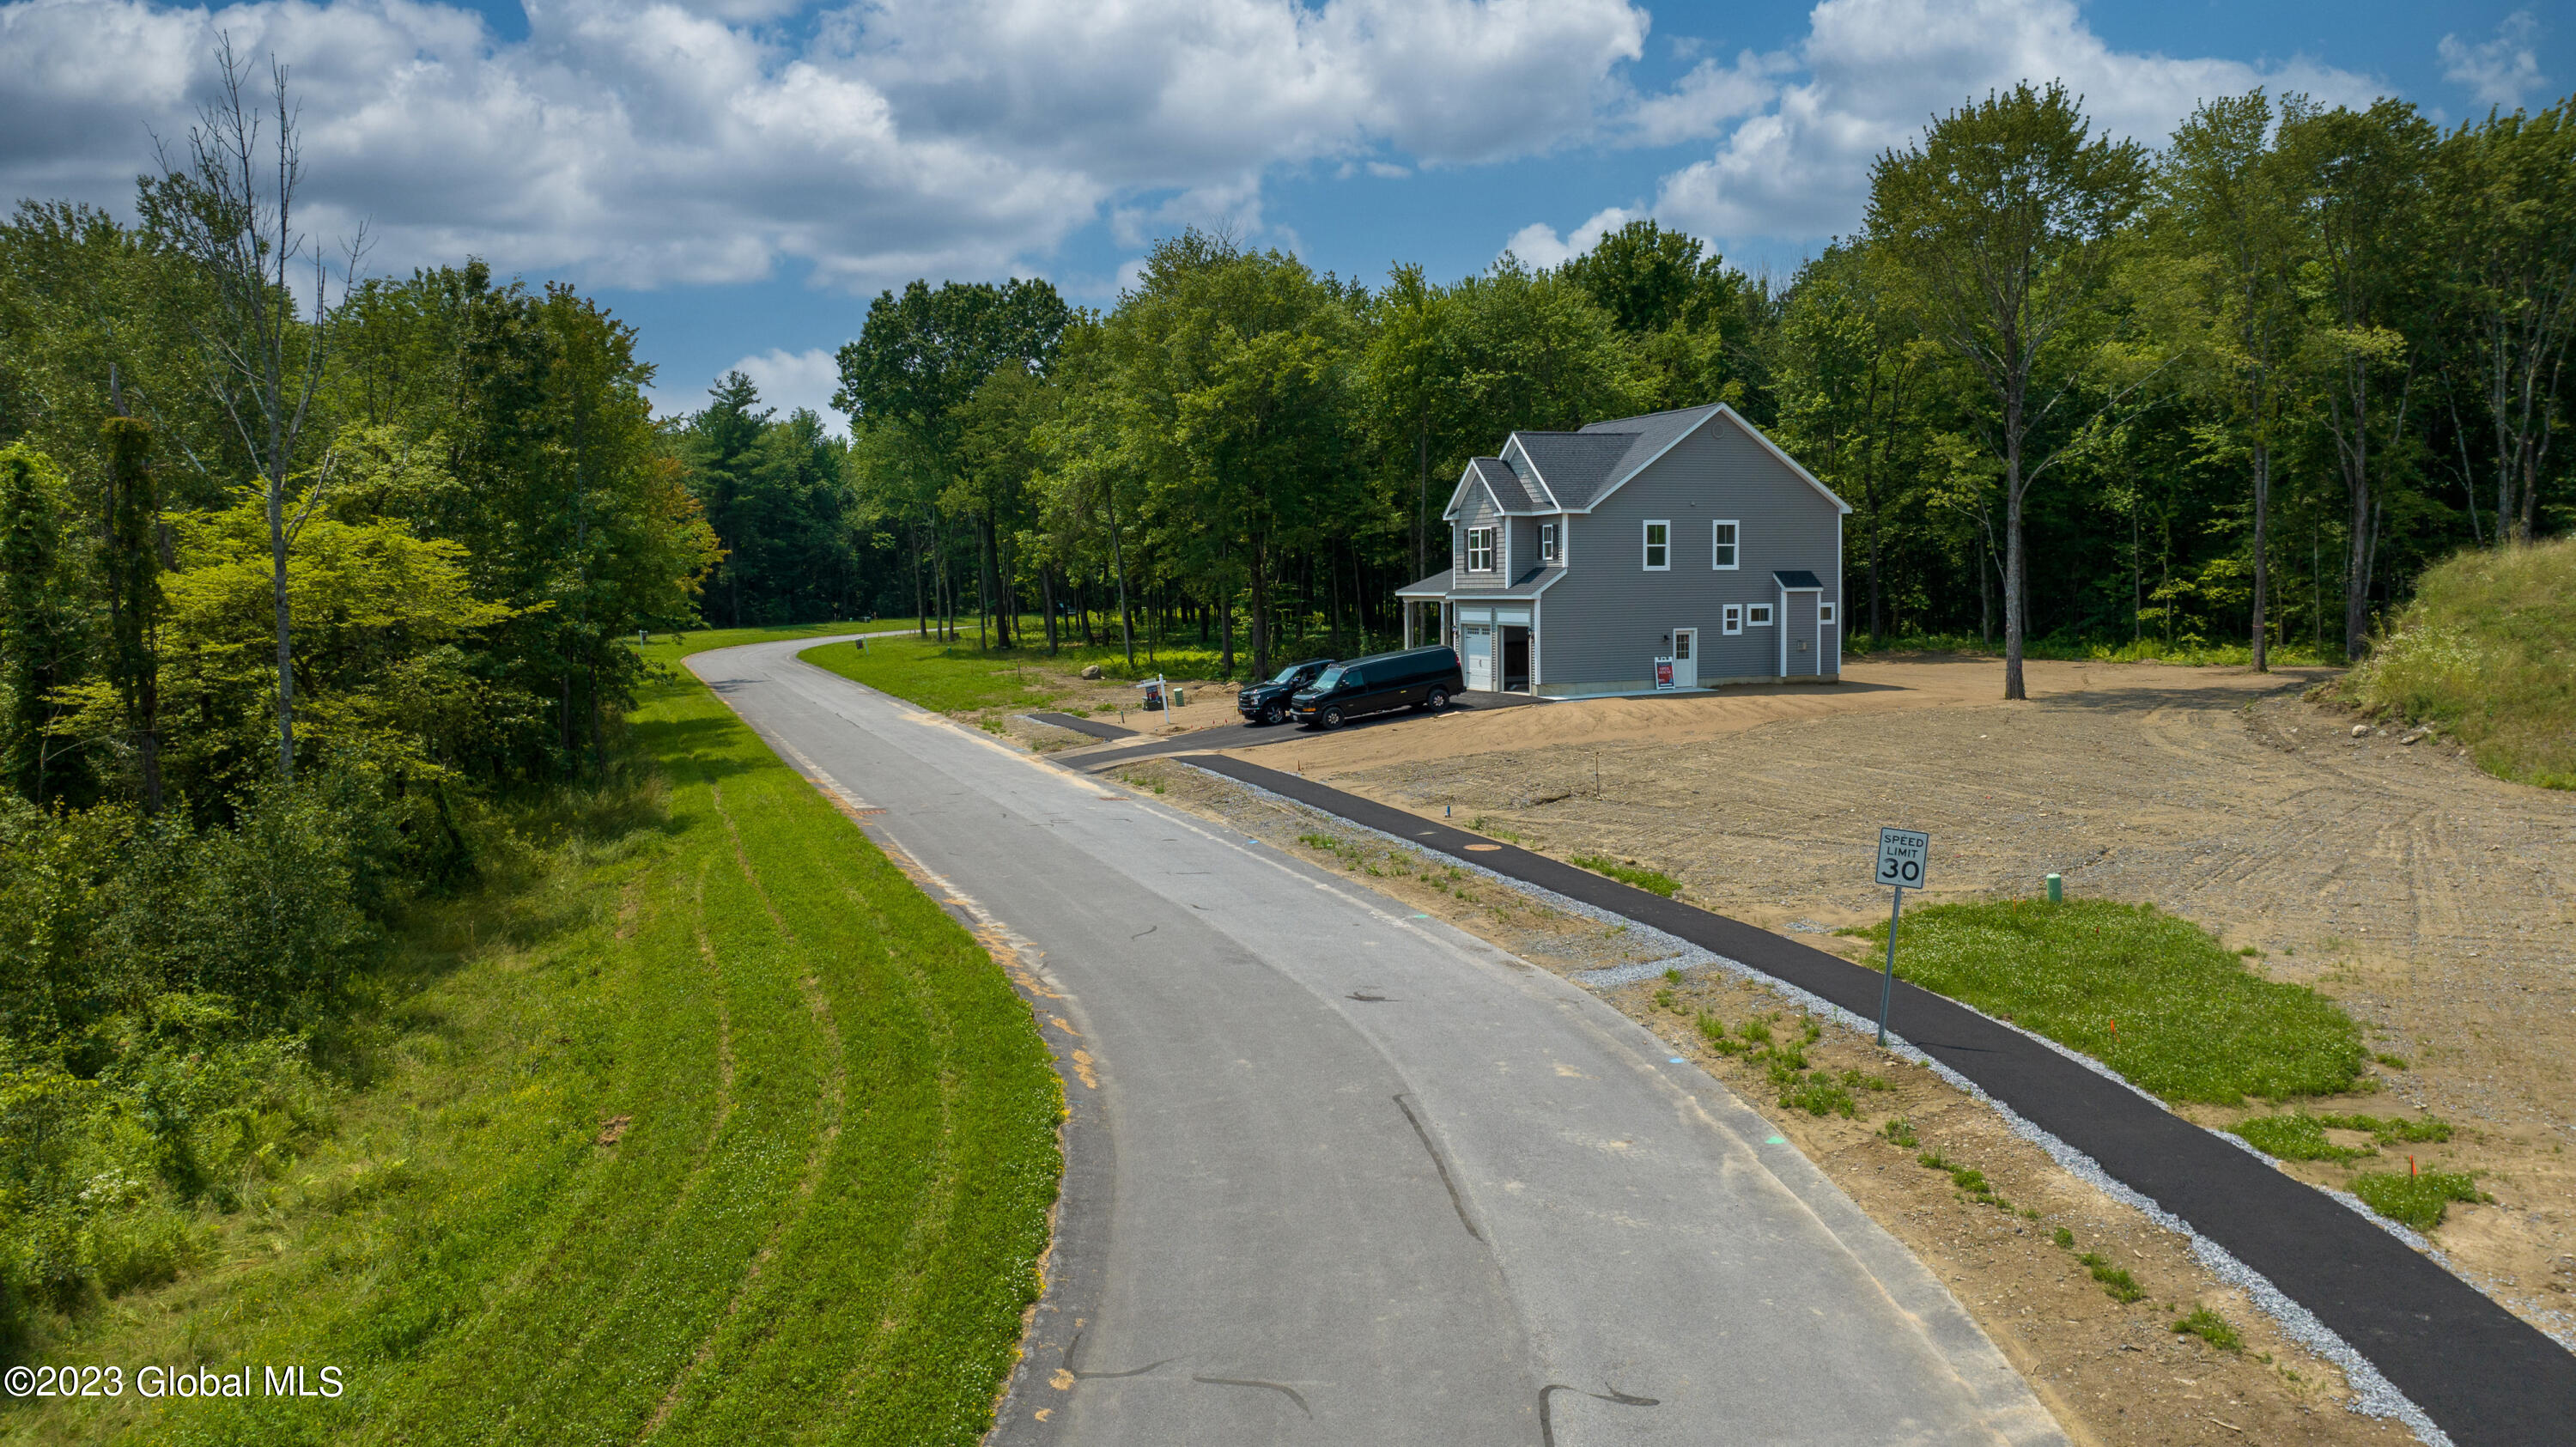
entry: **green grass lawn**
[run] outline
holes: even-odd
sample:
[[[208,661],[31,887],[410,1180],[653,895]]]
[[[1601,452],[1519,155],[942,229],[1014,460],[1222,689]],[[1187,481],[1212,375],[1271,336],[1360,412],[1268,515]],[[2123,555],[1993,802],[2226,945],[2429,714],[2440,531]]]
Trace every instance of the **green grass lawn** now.
[[[975,1442],[1015,1354],[1058,1181],[1061,1093],[1029,1011],[985,951],[694,680],[663,679],[632,721],[656,781],[564,821],[531,881],[419,923],[376,1030],[374,1076],[351,1093],[333,1136],[215,1227],[216,1261],[172,1285],[105,1301],[41,1356],[53,1363],[337,1366],[349,1389],[340,1399],[143,1402],[132,1390],[113,1402],[12,1402],[0,1416],[0,1441],[178,1443]],[[807,633],[748,630],[691,639],[692,646]]]
[[[951,713],[1049,708],[1062,701],[1066,691],[1049,683],[1050,676],[1076,674],[1087,665],[1098,665],[1108,680],[1135,681],[1162,675],[1176,681],[1202,681],[1222,678],[1222,655],[1215,647],[1198,645],[1194,634],[1149,646],[1140,638],[1132,668],[1120,647],[1061,642],[1052,656],[1044,646],[1041,634],[1024,619],[1022,637],[1034,642],[1007,650],[978,648],[972,629],[963,630],[958,641],[946,644],[914,637],[871,639],[863,651],[854,644],[826,644],[799,654],[811,663],[928,708]],[[1310,639],[1279,649],[1274,666],[1332,653],[1327,640]],[[1249,647],[1239,639],[1235,675],[1249,671]],[[1380,651],[1392,646],[1392,640],[1377,637],[1369,646]]]
[[[2353,1088],[2368,1057],[2356,1026],[2334,1002],[2303,986],[2263,979],[2198,925],[2155,909],[2097,900],[2070,900],[2056,906],[2040,901],[1996,901],[1934,905],[1907,911],[1899,932],[1896,967],[1900,977],[2020,1025],[2104,1062],[2138,1086],[2168,1101],[2240,1105],[2250,1096],[2274,1100],[2339,1093]],[[1886,924],[1856,933],[1885,946]]]
[[[2551,788],[2576,789],[2576,538],[2561,538],[2502,551],[2469,550],[2424,573],[2414,598],[2344,686],[2347,697],[2372,712],[2434,725],[2464,743],[2481,767],[2505,779]]]
[[[804,660],[858,682],[934,710],[956,712],[1002,709],[1017,711],[1049,708],[1065,695],[1049,682],[1049,673],[1038,668],[1028,650],[983,653],[969,643],[946,644],[904,637],[871,639],[863,651],[856,643],[824,644],[799,653]]]

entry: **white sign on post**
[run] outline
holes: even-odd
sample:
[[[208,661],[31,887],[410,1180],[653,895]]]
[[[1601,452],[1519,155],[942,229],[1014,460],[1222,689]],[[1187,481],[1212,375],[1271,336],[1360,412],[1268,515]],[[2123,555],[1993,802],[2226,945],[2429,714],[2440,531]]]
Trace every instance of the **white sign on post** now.
[[[1882,886],[1910,889],[1924,889],[1928,875],[1928,833],[1883,827],[1880,834],[1876,882]]]
[[[1888,1017],[1892,1003],[1893,968],[1902,896],[1905,889],[1923,889],[1928,881],[1928,833],[1881,827],[1875,882],[1892,890],[1887,956],[1878,1026],[1877,1044],[1883,1049],[1886,1045]]]

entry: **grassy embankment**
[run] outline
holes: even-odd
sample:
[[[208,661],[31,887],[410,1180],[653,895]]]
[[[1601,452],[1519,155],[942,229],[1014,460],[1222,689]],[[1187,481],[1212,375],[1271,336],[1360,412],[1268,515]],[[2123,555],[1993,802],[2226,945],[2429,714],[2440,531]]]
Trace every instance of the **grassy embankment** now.
[[[128,1390],[115,1402],[13,1402],[0,1409],[0,1440],[50,1442],[976,1441],[1015,1352],[1057,1183],[1060,1092],[1029,1013],[985,951],[692,679],[654,685],[633,726],[656,786],[567,826],[543,876],[424,918],[405,940],[368,1080],[348,1095],[331,1135],[214,1226],[217,1263],[167,1286],[98,1303],[41,1360],[123,1365]],[[131,1374],[144,1363],[256,1370],[263,1364],[337,1365],[349,1386],[338,1400],[140,1401]],[[659,657],[799,630],[744,630],[654,646]]]
[[[1896,965],[1899,976],[2101,1060],[2138,1086],[2171,1103],[2231,1107],[2284,1104],[2375,1089],[2364,1071],[2371,1058],[2357,1025],[2334,1002],[2305,986],[2265,979],[2195,923],[2146,907],[2097,900],[2003,901],[1931,905],[1909,913],[1900,928]],[[2341,1183],[2382,1214],[2423,1230],[2441,1222],[2447,1202],[2482,1198],[2468,1174],[2357,1169],[2389,1145],[2449,1140],[2453,1129],[2441,1120],[2308,1111],[2250,1113],[2229,1128],[2261,1151],[2281,1159],[2325,1163],[2350,1170]],[[1887,925],[1847,931],[1884,949]]]
[[[2369,656],[2340,686],[2345,697],[2370,713],[2426,724],[2462,742],[2482,768],[2502,778],[2549,788],[2576,789],[2576,538],[2563,538],[2503,551],[2477,550],[2456,555],[2423,575],[2413,598]]]

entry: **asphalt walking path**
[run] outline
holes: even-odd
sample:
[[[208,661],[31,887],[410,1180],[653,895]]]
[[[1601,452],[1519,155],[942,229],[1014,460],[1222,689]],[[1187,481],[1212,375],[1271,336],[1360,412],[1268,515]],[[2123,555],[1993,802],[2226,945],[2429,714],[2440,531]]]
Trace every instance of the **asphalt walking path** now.
[[[2460,1447],[2562,1447],[2576,1440],[2576,1356],[2434,1262],[2322,1192],[2027,1036],[1931,992],[1900,981],[1895,987],[1889,1030],[1974,1082],[2003,1104],[2070,1145],[2255,1270],[2358,1350]],[[1761,929],[1643,891],[1568,864],[1282,772],[1216,754],[1186,762],[1628,918],[1723,955],[1869,1019],[1879,1009],[1881,974]]]
[[[1057,1444],[1340,1442],[1585,1444],[1742,1442],[2063,1444],[2059,1428],[1938,1279],[1724,1088],[1585,990],[1329,873],[795,660],[812,639],[696,654],[688,665],[993,947],[1027,992],[1067,1081],[1067,1166],[1047,1282],[993,1441]]]

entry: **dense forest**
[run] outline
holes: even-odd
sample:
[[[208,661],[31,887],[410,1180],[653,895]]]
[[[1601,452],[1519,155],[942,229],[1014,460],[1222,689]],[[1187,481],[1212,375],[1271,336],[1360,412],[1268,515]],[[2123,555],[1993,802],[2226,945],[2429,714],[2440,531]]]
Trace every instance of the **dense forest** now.
[[[682,461],[652,416],[631,330],[570,288],[497,281],[479,262],[351,283],[328,248],[296,229],[293,109],[282,88],[263,102],[227,53],[228,90],[165,173],[144,180],[132,224],[83,206],[24,201],[0,232],[0,923],[0,1349],[32,1310],[169,1277],[193,1248],[189,1211],[228,1205],[247,1172],[276,1169],[359,1065],[348,1010],[408,902],[460,886],[526,850],[512,805],[613,767],[618,727],[642,668],[628,639],[695,621],[698,583],[719,552]]]
[[[32,1306],[169,1277],[188,1250],[187,1212],[215,1206],[359,1068],[343,1027],[407,901],[466,886],[521,847],[512,809],[613,775],[643,630],[891,615],[993,648],[1205,639],[1237,677],[1293,644],[1355,653],[1395,633],[1394,589],[1447,564],[1440,510],[1463,463],[1509,433],[1726,399],[1850,499],[1847,626],[1867,640],[2001,641],[2014,691],[2024,646],[2350,657],[2435,560],[2566,528],[2565,369],[2576,291],[2576,116],[2567,105],[2441,129],[2400,101],[2357,112],[2253,95],[2208,103],[2157,150],[2096,136],[2061,90],[2022,88],[1965,106],[1876,164],[1866,224],[1784,280],[1744,275],[1689,237],[1639,220],[1552,269],[1510,259],[1449,285],[1407,265],[1368,285],[1205,231],[1165,238],[1105,313],[1072,308],[1045,282],[915,284],[877,297],[839,360],[846,442],[809,411],[780,417],[736,374],[690,415],[656,421],[633,331],[572,287],[501,280],[479,261],[369,277],[363,247],[298,230],[293,107],[224,54],[225,96],[122,217],[72,203],[24,201],[0,231],[0,1341]]]
[[[1902,637],[2336,661],[2358,655],[2421,570],[2448,553],[2566,527],[2565,363],[2576,320],[2576,116],[2567,104],[2440,128],[2400,100],[2357,111],[2256,94],[2208,102],[2157,149],[2096,136],[2062,89],[2022,87],[1963,107],[1875,165],[1866,224],[1781,281],[1731,269],[1691,237],[1636,220],[1559,268],[1511,259],[1449,286],[1400,265],[1374,288],[1202,231],[1165,239],[1105,314],[1068,308],[1045,283],[913,285],[878,297],[839,364],[854,440],[836,452],[811,416],[771,419],[737,376],[680,433],[727,558],[709,592],[712,618],[782,621],[850,610],[983,621],[983,642],[1010,646],[1022,615],[1085,637],[1188,631],[1256,670],[1283,636],[1350,650],[1395,630],[1394,589],[1447,564],[1438,514],[1467,457],[1496,450],[1507,433],[1726,399],[1850,500],[1847,626],[1865,642]]]

